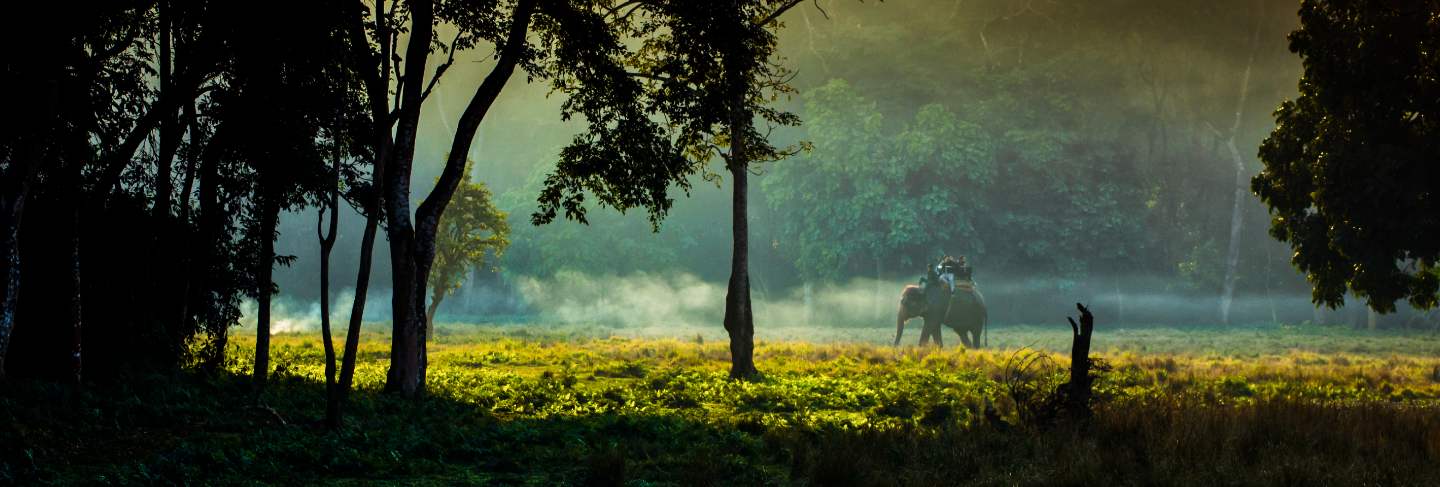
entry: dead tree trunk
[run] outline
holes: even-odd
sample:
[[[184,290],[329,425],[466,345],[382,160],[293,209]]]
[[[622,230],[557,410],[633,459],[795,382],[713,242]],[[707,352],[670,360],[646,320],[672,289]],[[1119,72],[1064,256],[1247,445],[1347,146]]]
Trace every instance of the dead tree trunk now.
[[[1237,147],[1236,138],[1240,128],[1244,106],[1248,93],[1248,88],[1254,56],[1255,47],[1258,43],[1259,25],[1257,22],[1252,38],[1251,49],[1241,80],[1239,96],[1234,114],[1234,120],[1228,134],[1223,136],[1211,126],[1217,138],[1223,138],[1227,149],[1235,167],[1235,183],[1225,273],[1220,301],[1220,319],[1223,324],[1230,324],[1230,314],[1236,282],[1238,278],[1238,265],[1241,233],[1243,222],[1243,204],[1249,191],[1249,179],[1246,174],[1243,157]]]
[[[1094,323],[1094,318],[1088,308],[1078,302],[1076,305],[1081,314],[1079,324],[1071,317],[1066,317],[1072,327],[1073,337],[1071,359],[1070,381],[1064,385],[1064,408],[1071,418],[1087,419],[1091,414],[1089,406],[1092,395],[1092,385],[1093,379],[1090,374],[1091,364],[1089,354]]]
[[[271,327],[272,276],[275,259],[274,244],[279,208],[272,195],[262,195],[260,205],[263,212],[259,226],[258,236],[261,240],[261,249],[257,263],[257,322],[255,356],[252,380],[257,391],[263,390],[268,378],[269,366],[269,347]]]

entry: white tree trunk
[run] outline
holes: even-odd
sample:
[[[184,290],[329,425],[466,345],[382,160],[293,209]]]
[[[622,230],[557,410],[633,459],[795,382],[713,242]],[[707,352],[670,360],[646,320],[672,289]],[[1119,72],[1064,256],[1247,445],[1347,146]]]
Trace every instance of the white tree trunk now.
[[[1227,145],[1235,164],[1235,181],[1234,199],[1232,207],[1229,241],[1224,279],[1220,304],[1220,311],[1221,323],[1230,324],[1230,314],[1235,286],[1238,276],[1238,266],[1241,232],[1243,224],[1243,203],[1247,193],[1247,180],[1243,162],[1235,143],[1233,136],[1227,141]]]
[[[1234,114],[1234,120],[1226,138],[1226,146],[1231,156],[1235,170],[1235,188],[1231,215],[1230,236],[1226,261],[1226,266],[1220,302],[1220,317],[1222,323],[1229,324],[1235,284],[1238,277],[1239,242],[1243,221],[1243,205],[1248,189],[1244,160],[1241,156],[1235,141],[1241,123],[1245,101],[1248,95],[1248,88],[1256,45],[1258,41],[1258,22],[1252,40],[1250,53],[1241,80],[1239,96]],[[1216,130],[1216,137],[1222,136]]]

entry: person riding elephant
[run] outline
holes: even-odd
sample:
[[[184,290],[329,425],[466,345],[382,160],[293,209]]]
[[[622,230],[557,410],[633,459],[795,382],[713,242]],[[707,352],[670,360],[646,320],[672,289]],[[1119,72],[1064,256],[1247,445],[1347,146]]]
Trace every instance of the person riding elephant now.
[[[904,288],[897,318],[895,345],[899,345],[905,322],[918,316],[923,320],[920,345],[926,345],[932,337],[938,346],[944,346],[940,327],[944,325],[954,329],[967,347],[979,347],[988,321],[988,314],[983,297],[973,282],[973,271],[962,256],[958,260],[946,255],[939,264],[929,269],[918,286],[911,285]]]

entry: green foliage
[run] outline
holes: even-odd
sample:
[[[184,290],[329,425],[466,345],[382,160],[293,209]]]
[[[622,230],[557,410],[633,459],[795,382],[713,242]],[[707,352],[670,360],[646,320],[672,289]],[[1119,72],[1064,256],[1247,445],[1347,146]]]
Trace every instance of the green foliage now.
[[[1343,303],[1346,289],[1365,299],[1371,308],[1384,312],[1395,311],[1395,302],[1404,298],[1419,309],[1435,307],[1440,296],[1440,199],[1434,192],[1440,173],[1435,162],[1440,156],[1440,42],[1440,1],[1419,1],[1395,3],[1351,0],[1306,0],[1300,7],[1300,28],[1290,35],[1290,49],[1305,61],[1298,99],[1285,101],[1275,112],[1276,126],[1259,150],[1266,169],[1252,181],[1252,188],[1272,210],[1271,234],[1294,248],[1293,262],[1311,281],[1313,301],[1333,306]]]
[[[750,170],[750,164],[783,159],[799,149],[777,147],[755,126],[757,120],[771,127],[799,125],[798,116],[773,106],[773,102],[794,92],[787,82],[790,71],[773,59],[778,45],[779,15],[801,2],[793,0],[750,0],[738,2],[702,2],[668,0],[625,5],[624,24],[639,45],[619,73],[606,73],[640,84],[621,83],[624,90],[613,96],[627,96],[644,102],[644,110],[600,117],[587,113],[591,129],[600,137],[583,136],[563,152],[555,171],[546,178],[532,223],[547,224],[563,211],[565,219],[587,222],[586,193],[601,205],[623,211],[635,207],[647,208],[654,231],[673,203],[667,192],[674,186],[688,194],[692,175],[706,173],[705,164],[716,158],[726,161],[726,170]],[[580,96],[566,102],[567,114],[592,101],[590,96]],[[645,117],[664,119],[663,128]]]
[[[806,93],[807,132],[815,148],[803,157],[777,166],[762,181],[766,199],[780,221],[781,243],[805,276],[832,280],[878,260],[913,268],[943,253],[970,255],[996,271],[1043,273],[1077,279],[1087,275],[1089,265],[1112,264],[1145,246],[1143,195],[1125,183],[1134,177],[1115,161],[1123,150],[1107,133],[1084,133],[1069,120],[1081,118],[1075,111],[1081,110],[1061,87],[1057,95],[1041,101],[1020,101],[1004,95],[981,102],[981,108],[956,113],[939,104],[924,105],[896,132],[888,131],[877,106],[842,79]],[[970,82],[985,86],[1030,82],[1045,77],[1043,69],[974,77]]]
[[[510,230],[507,213],[496,208],[489,191],[483,183],[471,182],[470,171],[474,163],[467,160],[461,181],[452,197],[451,202],[441,220],[436,235],[436,250],[428,284],[432,291],[432,307],[437,306],[440,300],[458,290],[471,270],[486,268],[487,252],[494,259],[500,258],[509,244]],[[492,262],[490,268],[498,267]]]

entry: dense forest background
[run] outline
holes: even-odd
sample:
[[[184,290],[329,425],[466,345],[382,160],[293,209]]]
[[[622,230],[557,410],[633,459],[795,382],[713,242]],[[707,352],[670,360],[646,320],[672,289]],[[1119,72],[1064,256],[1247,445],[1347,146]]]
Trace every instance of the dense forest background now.
[[[810,141],[813,151],[764,167],[751,187],[752,253],[757,311],[779,320],[823,320],[833,324],[879,323],[904,282],[913,282],[942,253],[968,255],[1002,322],[1042,321],[1073,296],[1088,297],[1104,314],[1126,322],[1216,323],[1226,269],[1238,174],[1227,141],[1239,148],[1243,186],[1260,168],[1254,149],[1273,126],[1271,110],[1295,92],[1300,63],[1286,48],[1285,35],[1298,26],[1292,2],[1103,2],[895,1],[882,4],[823,1],[790,17],[779,45],[801,94],[778,104],[801,115],[803,127],[775,131],[777,141]],[[536,228],[529,221],[541,183],[560,150],[583,125],[554,118],[560,99],[545,85],[515,83],[493,106],[494,123],[483,125],[471,153],[474,180],[487,184],[511,220],[512,244],[495,269],[475,269],[469,282],[439,310],[443,320],[519,319],[538,315],[576,321],[657,322],[713,319],[728,267],[728,190],[700,178],[655,234],[642,214],[593,213],[589,227],[567,220]],[[1268,212],[1246,189],[1241,205],[1234,321],[1365,321],[1359,305],[1338,314],[1317,312],[1308,303],[1308,285],[1290,264],[1287,248],[1266,235]],[[483,75],[485,51],[461,59],[435,90],[436,102],[422,114],[415,173],[417,194],[439,173],[459,111],[446,101],[464,98],[468,81]],[[292,266],[275,271],[282,298],[295,323],[312,323],[316,311],[314,209],[282,216],[277,252],[297,256]],[[335,249],[336,269],[352,268],[363,218],[347,210]],[[386,252],[376,250],[377,283],[387,282]],[[383,320],[385,299],[372,299],[367,315]],[[656,302],[664,294],[694,298]],[[643,304],[651,313],[623,313]]]

